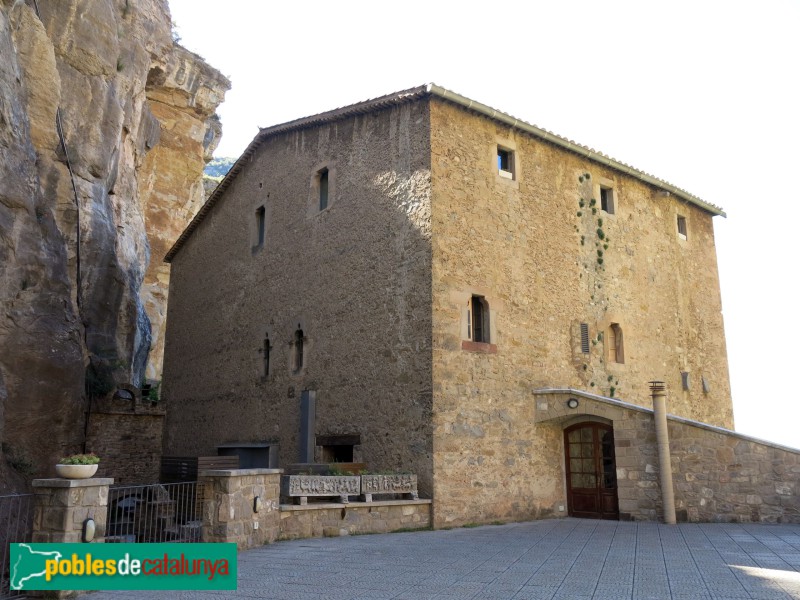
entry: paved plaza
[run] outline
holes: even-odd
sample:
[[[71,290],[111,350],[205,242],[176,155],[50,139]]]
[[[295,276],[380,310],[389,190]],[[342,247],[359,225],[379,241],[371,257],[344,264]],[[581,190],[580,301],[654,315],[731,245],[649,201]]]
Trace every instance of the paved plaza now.
[[[240,553],[238,592],[104,592],[90,595],[91,600],[139,598],[171,598],[211,600],[226,598],[251,598],[289,600],[349,600],[353,599],[436,600],[643,599],[800,599],[800,525],[681,524],[673,527],[661,524],[562,519],[460,529],[303,540],[278,543]]]

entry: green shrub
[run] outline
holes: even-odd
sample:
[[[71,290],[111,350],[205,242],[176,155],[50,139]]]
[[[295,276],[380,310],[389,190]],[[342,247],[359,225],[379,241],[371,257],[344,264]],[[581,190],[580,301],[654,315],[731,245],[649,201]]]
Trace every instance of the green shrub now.
[[[93,453],[87,454],[77,454],[62,458],[58,464],[73,465],[92,465],[100,463],[100,458]]]

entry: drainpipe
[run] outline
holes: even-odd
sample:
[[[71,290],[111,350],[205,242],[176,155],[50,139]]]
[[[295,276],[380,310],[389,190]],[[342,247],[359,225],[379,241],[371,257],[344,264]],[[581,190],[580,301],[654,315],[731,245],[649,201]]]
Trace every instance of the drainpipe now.
[[[660,481],[662,494],[663,516],[665,524],[676,524],[676,518],[672,477],[671,458],[666,414],[665,391],[665,384],[661,381],[650,381],[650,387],[653,404],[659,463]]]

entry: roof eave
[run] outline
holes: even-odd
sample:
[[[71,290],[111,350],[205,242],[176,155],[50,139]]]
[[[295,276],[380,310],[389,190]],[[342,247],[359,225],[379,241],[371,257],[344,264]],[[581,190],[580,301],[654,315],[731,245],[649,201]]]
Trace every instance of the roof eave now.
[[[728,217],[721,208],[708,203],[688,192],[669,183],[598,152],[497,110],[434,84],[430,84],[426,87],[430,93],[435,96],[463,107],[545,140],[572,152],[636,178],[677,196],[716,216]]]

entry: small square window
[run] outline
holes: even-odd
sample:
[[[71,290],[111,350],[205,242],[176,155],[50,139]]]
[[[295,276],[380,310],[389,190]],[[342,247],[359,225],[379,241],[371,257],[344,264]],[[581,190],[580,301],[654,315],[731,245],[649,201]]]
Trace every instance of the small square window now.
[[[498,174],[502,177],[514,180],[514,151],[497,146],[497,160]]]
[[[600,191],[600,198],[601,210],[602,210],[609,214],[614,214],[615,212],[614,192],[613,188],[601,186]]]
[[[677,218],[677,229],[679,237],[685,240],[687,239],[687,223],[685,217],[679,215]]]

